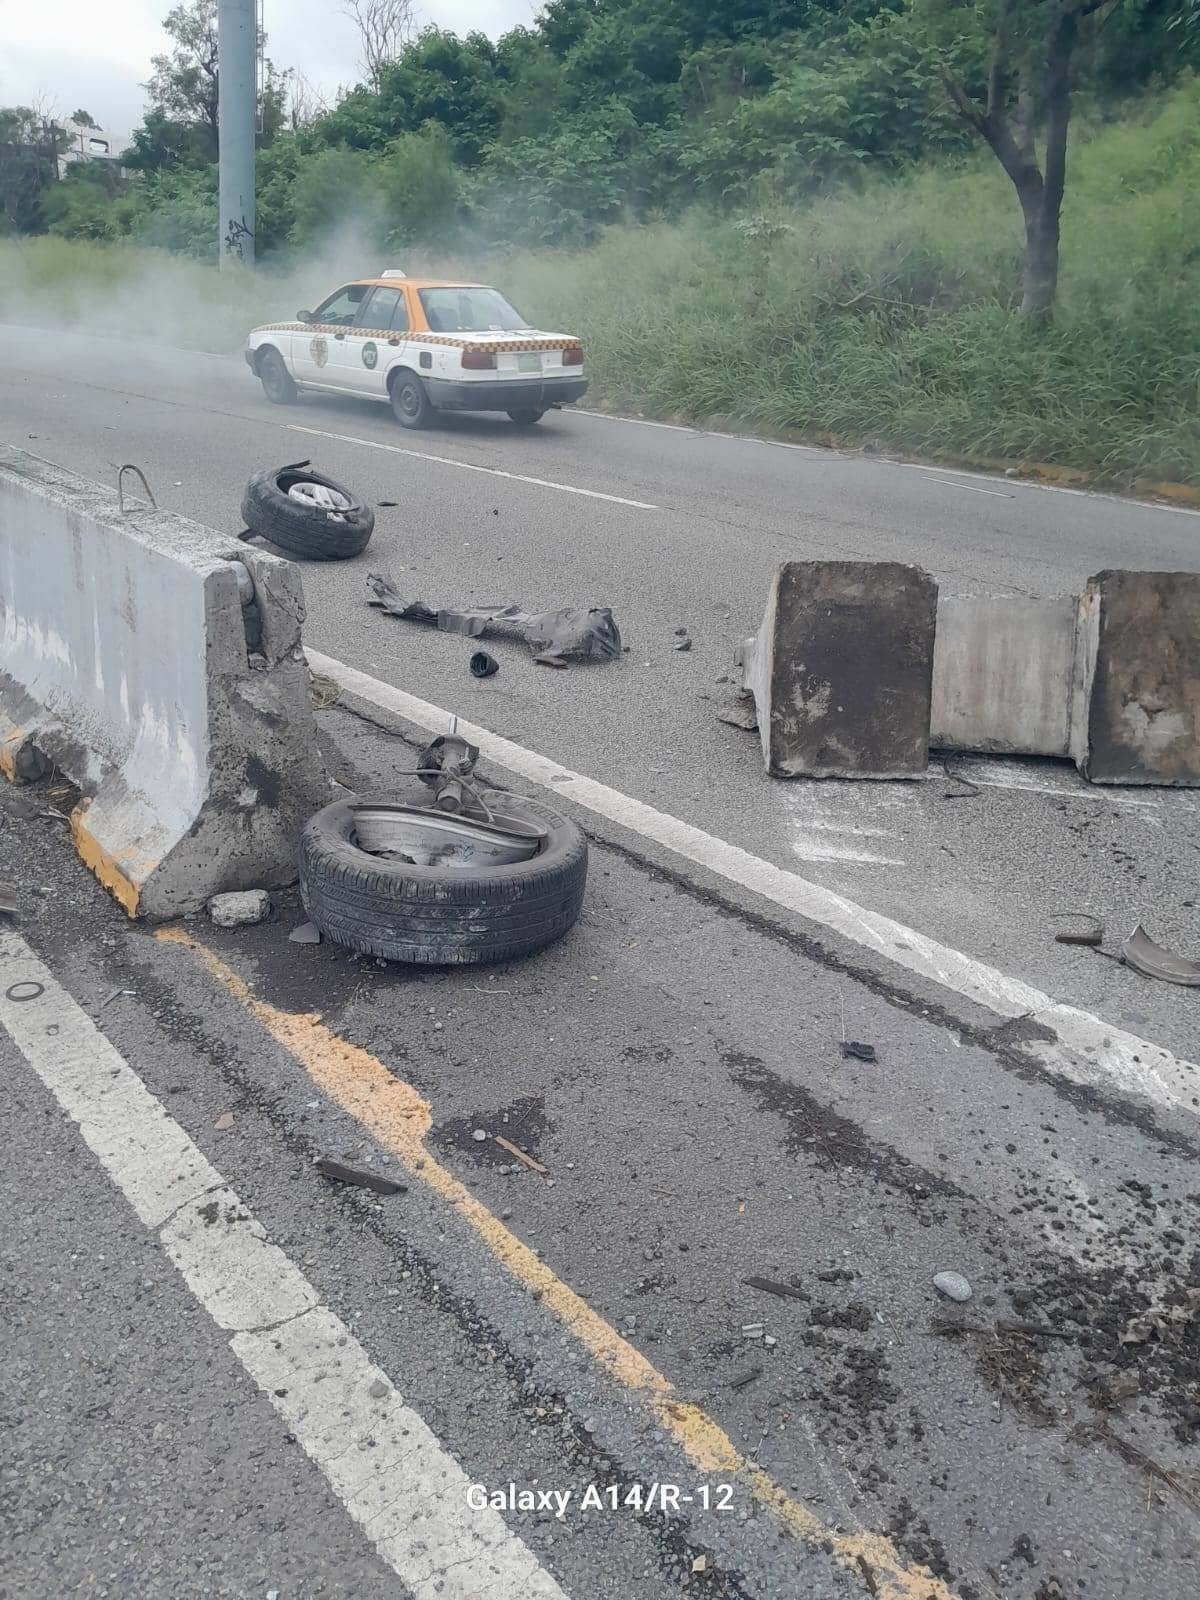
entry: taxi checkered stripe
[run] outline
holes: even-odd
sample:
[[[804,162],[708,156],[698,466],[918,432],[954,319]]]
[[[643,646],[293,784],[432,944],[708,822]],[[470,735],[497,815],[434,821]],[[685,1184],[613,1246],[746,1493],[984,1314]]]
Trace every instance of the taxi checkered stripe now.
[[[318,334],[350,334],[384,340],[411,341],[424,344],[437,344],[481,352],[531,352],[574,347],[577,341],[543,337],[537,339],[478,342],[465,335],[450,335],[414,330],[402,334],[394,330],[307,323],[292,322],[261,325],[255,332],[284,331]]]

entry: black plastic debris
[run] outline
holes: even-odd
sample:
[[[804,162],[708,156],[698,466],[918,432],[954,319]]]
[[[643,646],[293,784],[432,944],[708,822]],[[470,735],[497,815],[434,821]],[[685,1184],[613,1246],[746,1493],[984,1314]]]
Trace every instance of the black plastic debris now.
[[[742,1280],[746,1286],[783,1298],[789,1298],[804,1300],[809,1297],[803,1291],[794,1286],[777,1281],[758,1276],[751,1276]]]
[[[472,676],[478,679],[486,679],[499,671],[499,663],[490,653],[481,650],[473,653],[469,660],[469,669]]]
[[[610,608],[563,608],[555,611],[527,612],[515,604],[436,609],[421,601],[406,601],[390,578],[382,574],[369,574],[366,580],[370,595],[367,602],[402,620],[435,626],[441,631],[477,638],[487,634],[522,638],[530,647],[538,664],[564,667],[572,660],[613,660],[622,653],[621,636]]]
[[[1089,913],[1079,912],[1065,912],[1052,915],[1051,921],[1071,921],[1084,925],[1079,927],[1065,929],[1054,934],[1055,942],[1066,945],[1093,947],[1098,947],[1102,944],[1104,936],[1104,923]]]
[[[730,1387],[735,1390],[740,1390],[762,1376],[762,1367],[756,1367],[748,1370],[732,1381]]]
[[[877,1058],[875,1047],[869,1044],[851,1040],[843,1040],[841,1044],[841,1051],[843,1058],[853,1058],[865,1062],[875,1062]]]
[[[315,1165],[320,1174],[331,1181],[363,1188],[382,1195],[391,1195],[407,1192],[407,1186],[379,1174],[351,1167],[323,1155],[316,1160]]]

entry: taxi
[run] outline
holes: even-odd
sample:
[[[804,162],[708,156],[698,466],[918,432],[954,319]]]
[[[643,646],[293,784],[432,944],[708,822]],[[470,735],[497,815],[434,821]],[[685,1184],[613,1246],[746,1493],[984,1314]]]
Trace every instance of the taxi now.
[[[265,324],[250,331],[244,357],[273,403],[290,404],[303,391],[351,394],[390,404],[399,422],[407,428],[423,428],[438,411],[503,410],[517,425],[532,426],[551,408],[574,402],[586,391],[582,345],[573,336],[532,329],[496,288],[481,284],[410,278],[396,268],[343,285],[311,311],[298,311],[297,321]]]

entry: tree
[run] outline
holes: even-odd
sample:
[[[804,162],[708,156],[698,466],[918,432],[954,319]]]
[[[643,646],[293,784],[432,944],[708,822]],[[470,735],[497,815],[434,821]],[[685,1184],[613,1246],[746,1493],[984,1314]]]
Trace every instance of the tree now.
[[[217,154],[219,100],[218,77],[217,0],[184,0],[169,11],[163,22],[164,30],[175,43],[172,51],[152,57],[153,76],[144,86],[151,97],[152,108],[169,120],[187,125],[199,124],[206,129],[213,160]]]
[[[89,112],[83,109],[77,109],[71,113],[69,121],[80,127],[92,129],[100,128]]]
[[[410,42],[414,31],[413,0],[343,0],[342,11],[355,25],[359,33],[362,68],[369,82],[378,83],[383,69],[396,60],[406,44]]]
[[[1057,292],[1060,222],[1065,185],[1072,60],[1083,23],[1105,10],[1108,16],[1123,0],[984,0],[975,10],[984,20],[990,50],[983,97],[972,94],[958,73],[948,64],[943,67],[944,82],[961,117],[988,144],[1013,184],[1022,210],[1025,232],[1022,315],[1045,320],[1052,314]],[[1035,143],[1039,122],[1044,123],[1044,160],[1040,166]],[[945,11],[945,5],[935,0],[931,9]]]
[[[67,136],[54,121],[34,107],[0,107],[0,233],[32,234],[40,227],[43,199],[57,179],[57,158],[65,147]]]

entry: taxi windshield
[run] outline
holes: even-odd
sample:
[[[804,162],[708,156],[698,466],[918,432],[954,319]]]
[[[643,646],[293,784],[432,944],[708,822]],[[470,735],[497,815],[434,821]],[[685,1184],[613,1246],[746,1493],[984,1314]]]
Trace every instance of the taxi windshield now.
[[[503,331],[526,329],[528,324],[497,290],[487,287],[442,287],[422,289],[418,292],[430,331],[447,333]]]

